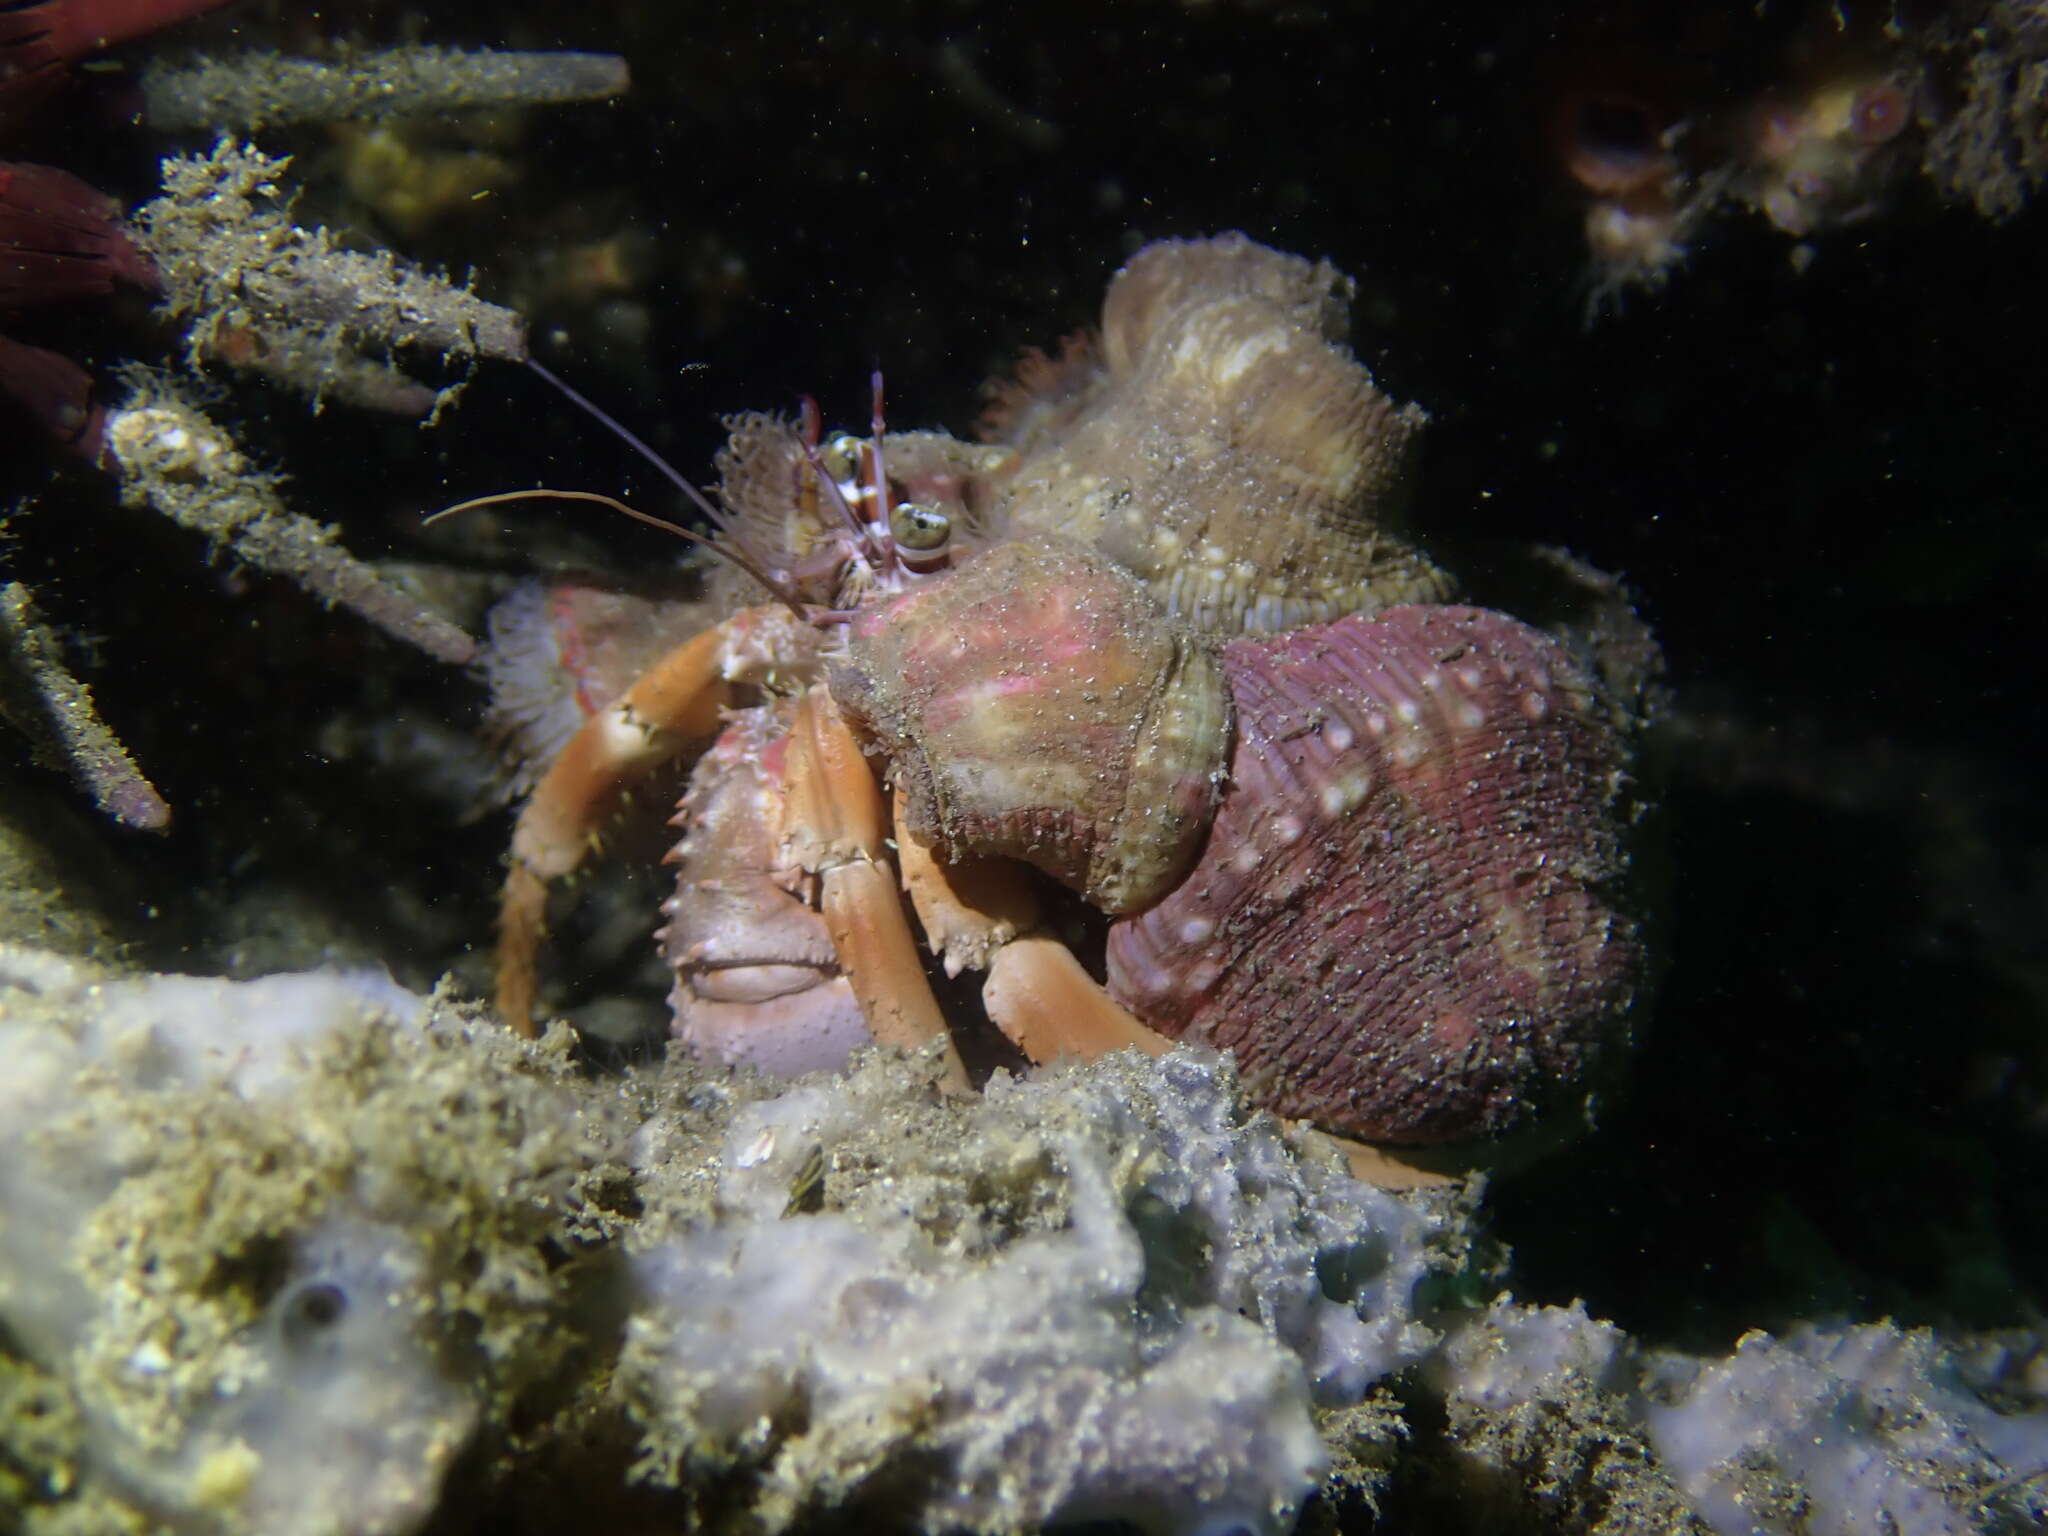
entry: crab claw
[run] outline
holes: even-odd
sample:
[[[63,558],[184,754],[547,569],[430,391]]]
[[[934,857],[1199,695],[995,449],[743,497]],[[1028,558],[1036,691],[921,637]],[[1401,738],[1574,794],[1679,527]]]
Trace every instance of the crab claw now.
[[[828,926],[809,898],[814,876],[779,856],[788,814],[787,732],[795,707],[787,702],[738,712],[697,765],[675,823],[686,831],[671,859],[682,869],[677,891],[662,907],[667,920],[658,934],[676,979],[671,996],[674,1036],[698,1055],[725,1062],[744,1062],[781,1075],[840,1068],[870,1036],[851,981],[841,969]]]

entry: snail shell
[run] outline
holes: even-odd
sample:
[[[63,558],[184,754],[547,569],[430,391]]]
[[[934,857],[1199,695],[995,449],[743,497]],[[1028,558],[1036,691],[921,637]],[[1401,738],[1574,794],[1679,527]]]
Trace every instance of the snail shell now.
[[[1033,863],[1111,914],[1133,910],[1162,894],[1191,863],[1216,800],[1230,734],[1230,706],[1218,658],[1206,642],[1163,616],[1139,582],[1079,547],[1004,544],[895,600],[865,609],[853,625],[847,663],[832,674],[833,693],[847,713],[883,743],[907,792],[910,829],[952,859],[980,853]]]
[[[1223,654],[1240,726],[1228,784],[1199,865],[1156,906],[1113,927],[1108,952],[1110,989],[1153,1028],[1231,1049],[1262,1103],[1340,1133],[1380,1142],[1431,1143],[1498,1135],[1587,1071],[1623,1028],[1641,965],[1638,929],[1619,904],[1627,749],[1591,686],[1558,642],[1499,613],[1463,607],[1401,607],[1370,621],[1353,617],[1270,640],[1232,642]]]
[[[1000,511],[1014,537],[1047,533],[1091,544],[1133,572],[1174,616],[1215,634],[1272,633],[1341,615],[1449,597],[1451,582],[1402,531],[1402,503],[1423,411],[1391,402],[1343,344],[1352,284],[1331,266],[1284,254],[1233,234],[1205,240],[1159,242],[1141,250],[1110,284],[1097,343],[1071,342],[1061,361],[1029,358],[1016,385],[998,389],[985,427],[1019,450]]]

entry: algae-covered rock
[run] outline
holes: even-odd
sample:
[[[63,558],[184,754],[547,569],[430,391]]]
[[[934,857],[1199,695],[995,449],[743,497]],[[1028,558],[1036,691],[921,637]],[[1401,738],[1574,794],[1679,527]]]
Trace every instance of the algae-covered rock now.
[[[742,1107],[731,1120],[708,1201],[693,1156],[673,1160],[652,1133],[641,1144],[650,1212],[632,1258],[633,1318],[616,1381],[642,1434],[643,1471],[683,1487],[719,1467],[753,1469],[756,1516],[772,1531],[825,1511],[887,1507],[918,1529],[1012,1530],[1083,1520],[1119,1519],[1145,1531],[1285,1530],[1331,1465],[1313,1408],[1357,1402],[1369,1386],[1422,1359],[1438,1335],[1421,1320],[1426,1281],[1456,1267],[1466,1239],[1464,1205],[1453,1195],[1400,1196],[1352,1181],[1334,1156],[1311,1157],[1272,1116],[1244,1108],[1232,1076],[1212,1055],[1183,1050],[1156,1062],[1133,1054],[1020,1082],[1000,1077],[977,1102],[944,1099],[888,1058]]]
[[[1153,1530],[1285,1529],[1331,1461],[1317,1423],[1428,1352],[1427,1282],[1464,1262],[1470,1210],[1456,1195],[1397,1196],[1354,1183],[1330,1148],[1246,1106],[1221,1060],[1193,1050],[998,1081],[972,1101],[936,1092],[931,1061],[872,1052],[848,1075],[774,1085],[688,1063],[597,1078],[573,1071],[563,1036],[529,1046],[441,998],[423,999],[371,974],[307,973],[249,981],[117,974],[37,951],[0,948],[0,1333],[30,1402],[63,1404],[70,1436],[19,1436],[41,1523],[56,1531],[92,1504],[177,1531],[394,1534],[419,1528],[458,1494],[466,1505],[540,1498],[655,1507],[666,1521],[761,1531],[858,1509],[905,1528],[1006,1530],[1081,1518],[1121,1518]],[[1349,1466],[1385,1461],[1400,1424],[1386,1410],[1350,1424]]]
[[[483,1425],[498,1423],[576,1350],[552,1272],[597,1225],[580,1191],[602,1166],[603,1132],[574,1099],[560,1049],[528,1049],[379,977],[313,973],[238,983],[204,978],[116,976],[33,951],[0,950],[0,1318],[30,1363],[63,1379],[75,1400],[96,1493],[112,1493],[181,1529],[277,1533],[409,1530],[434,1510],[446,1471]]]
[[[523,1043],[469,1007],[404,991],[378,973],[307,972],[246,981],[119,973],[46,951],[0,946],[0,1528],[45,1536],[166,1531],[197,1536],[392,1536],[451,1525],[769,1532],[853,1523],[887,1530],[1005,1532],[1104,1520],[1147,1533],[1285,1531],[1309,1508],[1319,1532],[1370,1523],[1625,1533],[1896,1530],[1916,1536],[2032,1530],[2047,1513],[2048,1410],[2020,1343],[1966,1359],[1929,1334],[1882,1325],[1750,1336],[1725,1360],[1652,1350],[1579,1307],[1525,1307],[1504,1296],[1468,1190],[1395,1193],[1356,1183],[1330,1145],[1248,1106],[1225,1060],[1192,1048],[995,1078],[978,1097],[943,1093],[931,1058],[871,1050],[846,1072],[777,1083],[675,1060],[600,1072],[575,1058],[565,1033]]]

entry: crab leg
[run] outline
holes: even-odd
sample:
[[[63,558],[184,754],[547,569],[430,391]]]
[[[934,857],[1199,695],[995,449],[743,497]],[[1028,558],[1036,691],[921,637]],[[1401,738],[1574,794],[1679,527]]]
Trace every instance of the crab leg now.
[[[572,872],[593,845],[623,791],[647,773],[718,732],[720,711],[732,704],[732,689],[722,676],[727,637],[724,625],[705,631],[665,655],[614,702],[589,718],[552,764],[517,819],[500,910],[496,992],[497,1011],[515,1031],[530,1038],[537,1032],[532,1017],[537,987],[537,955],[545,935],[547,884]]]
[[[1160,1056],[1177,1043],[1140,1022],[1084,970],[1064,943],[1038,932],[1038,904],[1027,870],[1012,862],[976,857],[945,863],[904,824],[902,790],[896,800],[898,858],[904,880],[930,944],[952,976],[968,965],[988,970],[982,997],[990,1018],[1033,1062],[1044,1063],[1066,1054],[1089,1060],[1127,1046]],[[1336,1145],[1357,1179],[1394,1189],[1442,1187],[1454,1179],[1390,1150],[1321,1132]]]
[[[1176,1042],[1141,1023],[1085,971],[1065,945],[1046,935],[1026,935],[1003,944],[990,958],[982,998],[993,1021],[1036,1063],[1069,1053],[1087,1061],[1117,1049],[1131,1046],[1155,1056],[1172,1049]],[[1319,1131],[1342,1153],[1354,1177],[1387,1189],[1440,1188],[1456,1180],[1394,1150]]]
[[[944,1080],[948,1088],[966,1089],[966,1074],[929,983],[887,859],[887,813],[874,774],[826,688],[815,686],[799,703],[789,737],[787,780],[789,789],[787,857],[819,876],[821,910],[872,1037],[884,1044],[917,1047],[936,1039],[946,1040]]]
[[[1024,935],[1003,946],[991,959],[983,991],[984,1005],[1000,1029],[1036,1062],[1068,1053],[1088,1061],[1114,1050],[1132,1046],[1154,1056],[1172,1050],[1174,1042],[1138,1021],[1084,970],[1064,943],[1048,935]]]
[[[1064,944],[1039,932],[1039,905],[1027,869],[1011,861],[972,857],[944,863],[908,828],[900,786],[895,807],[897,851],[902,877],[929,942],[951,976],[970,966],[988,971],[982,998],[991,1019],[1032,1061],[1045,1062],[1066,1054],[1088,1059],[1128,1046],[1156,1055],[1171,1050],[1173,1042],[1139,1022],[1081,967]]]

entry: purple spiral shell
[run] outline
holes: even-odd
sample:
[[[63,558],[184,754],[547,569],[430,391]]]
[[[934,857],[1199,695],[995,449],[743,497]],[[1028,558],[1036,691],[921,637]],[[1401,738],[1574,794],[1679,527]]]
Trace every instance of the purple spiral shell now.
[[[1641,967],[1639,933],[1621,904],[1627,747],[1570,655],[1552,638],[1498,613],[1466,607],[1408,606],[1228,646],[1223,655],[1239,721],[1228,785],[1197,867],[1167,898],[1111,929],[1110,989],[1152,1027],[1233,1050],[1252,1089],[1277,1111],[1364,1140],[1420,1144],[1496,1135],[1585,1074],[1600,1050],[1622,1033]]]

